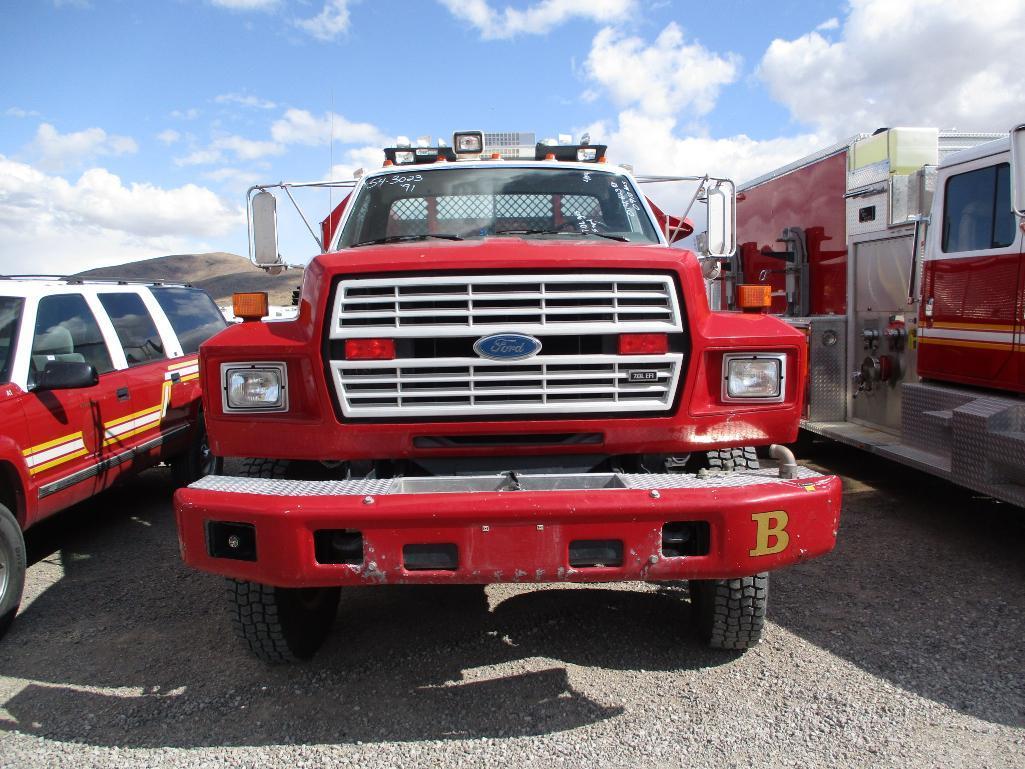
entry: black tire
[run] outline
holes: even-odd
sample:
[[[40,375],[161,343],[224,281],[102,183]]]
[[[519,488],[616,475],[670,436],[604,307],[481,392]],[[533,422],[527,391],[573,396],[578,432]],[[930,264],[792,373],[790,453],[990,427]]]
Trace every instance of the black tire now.
[[[207,475],[220,474],[223,470],[223,458],[213,455],[210,449],[204,418],[200,411],[196,429],[188,450],[184,453],[170,460],[171,471],[174,484],[176,488],[184,487]]]
[[[247,477],[277,479],[284,479],[288,477],[288,472],[291,464],[290,460],[285,460],[254,458],[247,458],[242,460],[242,464],[239,472],[240,476]]]
[[[27,562],[24,538],[20,526],[12,513],[4,506],[0,504],[0,638],[4,635],[13,621],[21,602]]]
[[[277,664],[310,659],[323,643],[330,631],[336,615],[341,592],[341,588],[281,588],[248,581],[230,579],[228,586],[229,602],[232,619],[237,635],[257,657],[266,662]],[[245,477],[284,479],[290,476],[290,468],[301,470],[288,460],[248,458],[242,462],[239,474]]]
[[[320,648],[330,631],[335,617],[341,592],[340,588],[313,588],[287,589],[232,579],[227,583],[233,622],[237,635],[257,657],[268,663],[277,664],[307,660]]]
[[[760,469],[759,461],[754,447],[740,447],[707,451],[708,468],[725,471],[740,470],[755,470]]]
[[[706,645],[718,649],[741,650],[752,648],[760,642],[765,620],[768,597],[768,572],[737,579],[690,580],[692,610],[699,636]]]

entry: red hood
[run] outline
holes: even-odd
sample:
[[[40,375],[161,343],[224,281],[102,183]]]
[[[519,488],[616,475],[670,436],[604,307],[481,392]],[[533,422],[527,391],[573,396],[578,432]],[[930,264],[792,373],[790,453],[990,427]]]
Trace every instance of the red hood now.
[[[429,269],[447,270],[506,269],[551,269],[561,267],[623,269],[647,269],[678,270],[682,264],[696,260],[692,252],[656,244],[631,244],[601,240],[529,240],[507,237],[455,242],[442,240],[367,246],[320,255],[309,265],[316,272],[318,267],[327,275],[388,271],[405,271]]]

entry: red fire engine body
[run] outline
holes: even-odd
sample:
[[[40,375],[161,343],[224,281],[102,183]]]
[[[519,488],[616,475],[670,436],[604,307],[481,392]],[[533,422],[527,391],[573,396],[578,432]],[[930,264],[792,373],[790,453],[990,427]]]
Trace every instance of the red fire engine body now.
[[[742,185],[737,199],[738,251],[719,296],[729,297],[733,281],[771,285],[772,311],[807,331],[810,349],[809,390],[804,425],[809,431],[854,445],[1016,504],[1025,504],[1025,464],[1019,460],[1025,441],[1020,414],[1025,378],[1020,334],[1025,307],[1022,214],[1012,194],[1025,176],[1007,134],[966,134],[918,128],[895,128],[855,137]]]
[[[834,545],[840,506],[840,481],[796,466],[786,448],[772,447],[781,467],[758,469],[750,448],[795,440],[802,407],[807,350],[802,332],[766,314],[709,311],[700,261],[692,251],[667,247],[686,224],[652,209],[626,170],[602,164],[604,146],[538,147],[538,160],[479,160],[483,147],[471,139],[468,161],[448,150],[389,148],[387,167],[361,177],[350,196],[323,224],[323,252],[306,267],[296,321],[247,322],[228,329],[200,349],[207,424],[215,454],[248,457],[242,477],[210,476],[175,495],[182,554],[189,565],[231,578],[237,631],[253,651],[270,662],[310,656],[332,623],[340,586],[394,583],[586,582],[690,579],[699,632],[712,646],[743,649],[757,642],[764,617],[768,571],[828,552]],[[732,252],[732,185],[701,178],[701,196],[720,223],[710,227],[709,240]],[[259,223],[273,198],[263,189],[251,200],[257,263],[277,261],[275,234]],[[270,237],[269,260],[260,257],[261,239]]]

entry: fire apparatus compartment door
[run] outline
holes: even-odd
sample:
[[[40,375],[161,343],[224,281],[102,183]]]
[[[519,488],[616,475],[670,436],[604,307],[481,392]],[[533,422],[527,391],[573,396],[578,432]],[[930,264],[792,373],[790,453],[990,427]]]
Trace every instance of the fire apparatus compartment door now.
[[[907,333],[912,327],[916,309],[908,304],[907,292],[912,261],[913,227],[886,230],[875,237],[869,236],[851,242],[852,308],[852,335],[849,340],[849,359],[852,371],[862,375],[857,381],[861,388],[852,402],[852,416],[878,427],[895,431],[900,430],[900,384],[914,377],[914,360],[908,349]]]

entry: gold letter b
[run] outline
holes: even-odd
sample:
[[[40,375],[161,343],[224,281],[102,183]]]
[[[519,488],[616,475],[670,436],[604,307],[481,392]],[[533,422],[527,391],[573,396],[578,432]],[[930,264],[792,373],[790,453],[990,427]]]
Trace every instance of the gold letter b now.
[[[755,548],[749,551],[749,556],[761,556],[779,553],[787,548],[789,543],[789,536],[785,529],[788,523],[788,515],[784,510],[751,514],[757,525],[756,540]],[[774,539],[770,545],[770,538]]]

